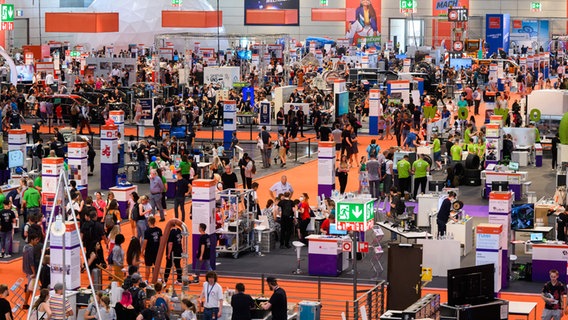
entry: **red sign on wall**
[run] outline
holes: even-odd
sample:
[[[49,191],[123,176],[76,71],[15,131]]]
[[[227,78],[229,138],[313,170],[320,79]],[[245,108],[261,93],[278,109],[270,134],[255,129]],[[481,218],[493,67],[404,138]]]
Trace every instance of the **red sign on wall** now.
[[[516,29],[522,29],[522,20],[513,20],[513,28]]]
[[[501,27],[501,18],[499,17],[489,17],[489,21],[488,28],[493,29],[500,29]]]

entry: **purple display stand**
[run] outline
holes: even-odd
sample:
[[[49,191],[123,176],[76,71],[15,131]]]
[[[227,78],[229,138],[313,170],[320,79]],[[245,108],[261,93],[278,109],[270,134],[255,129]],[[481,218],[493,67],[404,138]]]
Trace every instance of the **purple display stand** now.
[[[86,186],[77,186],[77,189],[80,193],[82,197],[82,199],[86,199],[88,196],[88,185],[84,185]]]
[[[535,161],[536,167],[542,167],[543,156],[542,155],[538,155],[536,156],[535,157]]]
[[[118,163],[110,164],[101,163],[101,173],[105,173],[101,175],[101,189],[106,190],[116,185],[116,177],[118,174]]]
[[[567,278],[567,274],[566,269],[567,264],[566,261],[537,260],[532,259],[532,282],[539,282],[544,283],[550,281],[549,271],[552,269],[556,269],[559,273],[559,280],[565,282],[566,282]]]
[[[173,182],[169,181],[167,183],[167,188],[166,197],[169,199],[173,199],[175,198],[176,188],[176,183],[174,180]]]
[[[336,277],[341,274],[342,266],[342,254],[335,255],[315,254],[308,254],[308,271],[309,275],[316,276],[331,276]]]
[[[324,195],[327,197],[331,197],[332,193],[332,192],[335,188],[335,186],[333,185],[326,185],[318,184],[318,195]]]

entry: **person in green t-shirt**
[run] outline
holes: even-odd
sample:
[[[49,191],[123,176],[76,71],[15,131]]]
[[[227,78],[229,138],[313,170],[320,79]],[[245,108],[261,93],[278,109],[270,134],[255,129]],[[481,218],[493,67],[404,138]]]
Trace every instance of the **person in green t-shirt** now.
[[[485,168],[484,163],[485,150],[486,148],[485,142],[483,138],[479,137],[478,142],[476,145],[477,151],[477,155],[479,156],[481,163],[481,168]]]
[[[473,154],[477,154],[477,144],[473,143],[473,141],[468,144],[467,149],[468,153]]]
[[[42,176],[40,175],[34,180],[33,185],[33,187],[37,189],[40,193],[42,190]]]
[[[41,199],[41,195],[39,191],[34,187],[32,181],[28,181],[28,187],[24,193],[22,201],[22,207],[27,209],[28,215],[37,214],[40,212]]]
[[[454,144],[451,148],[450,150],[451,158],[453,162],[460,162],[462,158],[462,152],[463,150],[459,142],[459,139],[456,139]]]
[[[472,132],[473,128],[473,124],[471,123],[470,122],[467,126],[466,130],[464,132],[464,144],[468,146],[471,142]]]
[[[441,148],[441,143],[439,138],[437,134],[434,134],[433,137],[432,149],[433,149],[434,162],[436,163],[436,169],[438,170],[442,170]]]
[[[418,191],[419,186],[423,195],[426,192],[427,176],[430,169],[430,164],[424,160],[424,154],[420,154],[417,159],[412,165],[412,172],[414,175],[414,188],[413,201],[416,201]]]
[[[152,156],[151,161],[148,165],[148,174],[153,169],[157,170],[159,166],[158,167],[157,160],[156,156]]]
[[[411,193],[410,192],[411,180],[410,175],[411,165],[409,161],[409,157],[406,153],[403,158],[397,162],[398,185],[398,189],[404,197],[405,192]]]
[[[530,127],[533,128],[534,128],[535,132],[535,143],[540,143],[541,141],[540,133],[538,128],[536,127],[534,122],[530,122]]]
[[[181,161],[179,165],[179,169],[181,173],[182,177],[188,181],[190,181],[190,174],[191,164],[189,163],[187,155],[183,154],[182,157]]]
[[[1,189],[0,191],[0,203],[4,203],[2,202],[6,199],[6,195],[2,193]]]

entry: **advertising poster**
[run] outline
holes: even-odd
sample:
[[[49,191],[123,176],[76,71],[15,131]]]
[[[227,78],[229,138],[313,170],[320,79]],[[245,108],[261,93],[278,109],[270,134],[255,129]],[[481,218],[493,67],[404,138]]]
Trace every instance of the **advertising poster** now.
[[[549,31],[549,20],[523,20],[515,19],[512,23],[511,41],[516,43],[515,44],[520,47],[523,46],[528,47],[532,46],[533,42],[537,41],[542,43],[550,40]]]
[[[451,47],[451,37],[452,23],[447,21],[444,19],[437,20],[435,18],[432,23],[432,33],[434,45],[437,46],[441,45],[442,41],[444,41],[445,48],[449,50]],[[432,0],[432,14],[434,17],[447,16],[447,12],[450,7],[465,7],[469,8],[469,0]]]
[[[254,23],[246,22],[250,20],[247,18],[247,11],[250,10],[295,10],[297,18],[298,23],[285,25],[299,25],[299,0],[245,0],[245,14],[245,20],[244,25],[282,25],[278,23]]]
[[[499,49],[501,49],[508,53],[510,41],[510,14],[486,14],[486,42],[488,54],[491,55],[498,52]]]
[[[381,0],[346,0],[347,17],[346,26],[346,36],[351,44],[360,44],[364,41],[367,46],[375,45],[376,46],[380,46],[381,39],[380,34],[381,4]]]

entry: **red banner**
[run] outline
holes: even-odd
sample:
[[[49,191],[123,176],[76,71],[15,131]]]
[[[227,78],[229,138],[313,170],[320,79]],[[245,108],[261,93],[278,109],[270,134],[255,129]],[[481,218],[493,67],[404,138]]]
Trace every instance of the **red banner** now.
[[[381,0],[346,0],[346,36],[353,44],[359,37],[371,37],[380,35],[381,13]]]
[[[433,43],[436,46],[440,45],[444,40],[445,48],[449,50],[451,49],[451,34],[452,24],[445,19],[441,18],[434,18],[432,31]],[[432,0],[432,14],[434,17],[447,16],[447,9],[451,7],[460,7],[469,8],[469,0]]]

